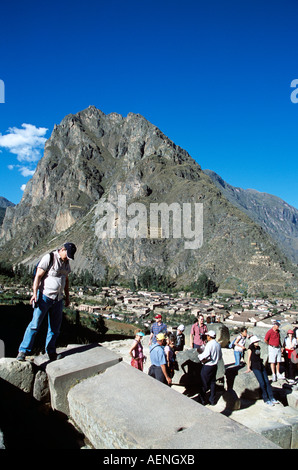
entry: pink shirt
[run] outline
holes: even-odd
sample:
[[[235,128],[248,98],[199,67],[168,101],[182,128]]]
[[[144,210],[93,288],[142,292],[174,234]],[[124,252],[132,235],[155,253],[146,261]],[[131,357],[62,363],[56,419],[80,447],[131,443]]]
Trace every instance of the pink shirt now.
[[[194,335],[193,341],[195,345],[200,345],[200,346],[206,343],[206,336],[204,340],[201,339],[200,334],[202,334],[206,335],[207,329],[207,327],[204,323],[202,327],[199,327],[198,323],[194,323],[191,328],[191,335]]]
[[[143,347],[141,343],[135,340],[137,344],[135,348],[132,350],[132,354],[135,359],[139,358],[143,358]]]

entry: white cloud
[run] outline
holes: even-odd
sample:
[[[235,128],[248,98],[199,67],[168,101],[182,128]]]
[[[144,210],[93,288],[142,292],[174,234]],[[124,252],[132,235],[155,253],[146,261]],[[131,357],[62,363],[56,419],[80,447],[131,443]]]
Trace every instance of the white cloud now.
[[[11,164],[6,167],[10,170],[14,170],[16,168],[24,177],[33,176],[34,172],[35,174],[35,169],[31,169],[25,166],[17,165],[11,165]]]
[[[23,191],[24,191],[26,187],[26,184],[24,184],[19,188]]]
[[[0,147],[7,149],[11,153],[16,155],[19,162],[37,162],[41,156],[41,151],[47,139],[44,137],[48,129],[43,127],[37,128],[36,126],[29,124],[22,124],[22,129],[14,127],[9,128],[7,134],[4,135],[0,134]]]
[[[18,169],[22,175],[22,176],[26,177],[31,176],[35,173],[35,170],[30,170],[29,168],[22,166],[23,167],[19,167]]]

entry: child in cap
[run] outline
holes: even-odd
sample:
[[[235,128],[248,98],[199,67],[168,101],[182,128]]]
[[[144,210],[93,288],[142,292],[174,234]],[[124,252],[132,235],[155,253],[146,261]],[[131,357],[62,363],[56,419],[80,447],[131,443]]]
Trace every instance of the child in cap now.
[[[183,334],[185,328],[182,324],[178,326],[177,331],[176,342],[175,347],[175,351],[183,351],[185,344],[185,337],[184,332]]]

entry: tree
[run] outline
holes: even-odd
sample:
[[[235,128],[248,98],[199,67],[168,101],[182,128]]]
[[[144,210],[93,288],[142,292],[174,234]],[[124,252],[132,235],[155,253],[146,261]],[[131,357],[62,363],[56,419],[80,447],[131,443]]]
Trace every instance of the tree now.
[[[215,283],[210,278],[209,280],[208,276],[204,273],[198,277],[197,281],[191,284],[190,289],[194,294],[199,296],[202,297],[211,295],[212,293],[217,291],[217,287]]]
[[[155,269],[153,268],[146,268],[140,275],[138,278],[138,283],[139,287],[144,288],[149,290],[166,291],[170,288],[170,284],[171,284],[169,279],[167,275],[161,274],[156,273]]]

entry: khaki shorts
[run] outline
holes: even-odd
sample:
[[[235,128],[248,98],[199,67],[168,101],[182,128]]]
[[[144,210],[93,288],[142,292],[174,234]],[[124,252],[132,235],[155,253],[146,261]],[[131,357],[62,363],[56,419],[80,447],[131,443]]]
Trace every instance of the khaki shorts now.
[[[274,363],[281,362],[281,349],[279,348],[274,347],[269,345],[268,350],[268,362],[270,363]]]

